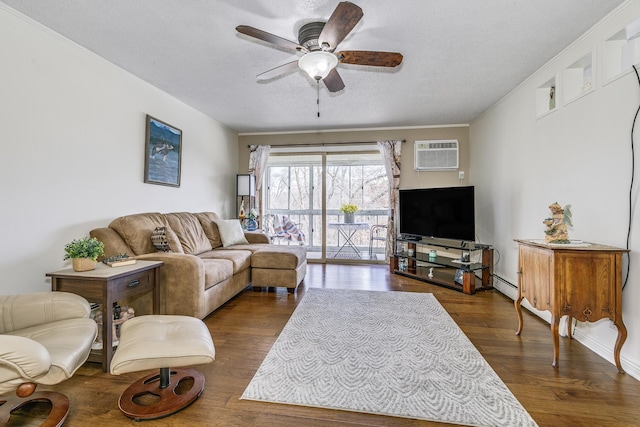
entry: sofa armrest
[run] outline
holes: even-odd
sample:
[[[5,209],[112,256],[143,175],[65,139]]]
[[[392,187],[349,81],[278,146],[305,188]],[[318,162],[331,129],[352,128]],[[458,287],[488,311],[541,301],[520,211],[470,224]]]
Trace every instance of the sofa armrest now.
[[[18,385],[35,379],[47,373],[51,366],[51,358],[49,353],[43,345],[35,341],[25,337],[10,335],[0,335],[0,366],[3,372],[2,379],[0,382],[0,395],[13,391]]]
[[[90,231],[90,237],[94,237],[104,243],[104,255],[97,260],[99,260],[125,253],[131,256],[135,255],[132,250],[122,238],[114,229],[107,227],[102,228],[97,228]]]
[[[90,306],[86,299],[78,295],[64,292],[39,292],[26,294],[0,296],[0,333],[6,333],[21,329],[67,319],[80,318],[88,318],[90,314]]]
[[[17,372],[24,378],[30,379],[35,378],[45,373],[50,369],[51,363],[51,358],[49,353],[43,345],[32,339],[20,336],[4,334],[0,336],[0,365],[8,367]]]
[[[163,261],[164,265],[159,268],[161,290],[160,305],[162,314],[183,315],[202,318],[207,315],[205,308],[205,270],[203,262],[199,257],[190,254],[158,252],[136,256],[137,259],[146,260]]]
[[[269,238],[265,233],[259,232],[249,232],[245,231],[244,234],[249,244],[257,244],[266,243],[266,244],[270,243]]]

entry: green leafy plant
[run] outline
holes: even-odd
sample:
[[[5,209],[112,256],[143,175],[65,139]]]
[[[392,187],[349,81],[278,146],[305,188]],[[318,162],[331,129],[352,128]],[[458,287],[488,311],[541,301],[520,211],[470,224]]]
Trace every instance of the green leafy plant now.
[[[257,220],[257,219],[259,216],[258,212],[255,208],[251,208],[248,215],[247,216],[248,219]]]
[[[95,261],[96,261],[98,257],[104,254],[104,244],[95,238],[83,237],[82,238],[76,239],[67,244],[64,249],[65,251],[65,255],[64,260],[78,258],[90,258]]]
[[[339,210],[341,210],[339,211],[346,214],[349,213],[354,213],[358,211],[358,206],[354,204],[343,204]]]

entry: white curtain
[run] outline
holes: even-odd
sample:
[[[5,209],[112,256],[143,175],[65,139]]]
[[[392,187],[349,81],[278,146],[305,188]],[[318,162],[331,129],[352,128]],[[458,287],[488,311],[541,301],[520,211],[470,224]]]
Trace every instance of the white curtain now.
[[[249,173],[255,174],[256,180],[256,196],[258,199],[258,211],[261,219],[264,213],[261,192],[263,180],[270,151],[270,146],[266,145],[249,145],[250,152],[249,163]]]
[[[399,211],[399,193],[400,183],[401,161],[401,151],[402,141],[398,140],[388,140],[386,141],[378,141],[377,144],[383,159],[390,187],[389,219],[387,233],[386,248],[385,255],[387,259],[393,254],[395,243],[397,237],[396,218]]]

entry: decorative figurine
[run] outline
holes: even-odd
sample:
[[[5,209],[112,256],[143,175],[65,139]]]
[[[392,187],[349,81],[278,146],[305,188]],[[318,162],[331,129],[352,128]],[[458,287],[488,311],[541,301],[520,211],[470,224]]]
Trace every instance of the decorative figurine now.
[[[241,202],[239,210],[238,217],[240,220],[244,220],[246,215],[245,210],[244,203],[244,199],[242,199]]]
[[[571,221],[572,215],[570,209],[572,205],[566,205],[563,209],[557,202],[550,205],[549,208],[552,214],[551,217],[545,219],[543,223],[547,226],[545,232],[545,239],[546,243],[556,243],[565,244],[570,243],[568,233],[567,226],[573,226]]]

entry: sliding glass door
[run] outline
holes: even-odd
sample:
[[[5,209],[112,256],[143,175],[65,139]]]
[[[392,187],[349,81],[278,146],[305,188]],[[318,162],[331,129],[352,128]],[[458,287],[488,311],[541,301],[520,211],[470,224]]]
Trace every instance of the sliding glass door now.
[[[265,217],[273,242],[277,244],[307,244],[308,259],[332,262],[368,262],[384,260],[384,239],[372,239],[372,227],[377,237],[386,235],[384,228],[388,220],[389,187],[381,157],[377,151],[302,154],[284,153],[270,155],[265,180]],[[357,205],[358,210],[352,223],[347,222],[344,213],[339,210],[345,204]],[[304,236],[302,241],[298,236],[294,238],[281,232],[283,221],[286,226],[295,228]]]
[[[380,250],[379,241],[375,241],[370,251],[371,228],[376,225],[386,225],[388,220],[389,187],[381,156],[377,151],[372,153],[328,153],[326,159],[326,170],[327,190],[326,194],[327,252],[327,259],[359,261],[364,260],[376,260]],[[347,220],[345,213],[340,210],[344,204],[354,205],[359,209],[355,212],[353,225]]]
[[[272,241],[277,244],[285,244],[302,243],[308,246],[309,250],[318,251],[322,246],[321,222],[322,216],[321,190],[322,184],[322,155],[291,155],[289,156],[270,156],[265,178],[266,188],[265,195],[265,215],[264,222],[268,232],[273,236]],[[292,237],[286,230],[280,230],[287,224],[293,224],[298,231],[297,236]]]

